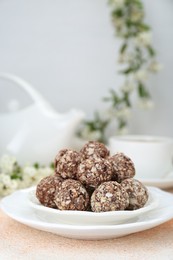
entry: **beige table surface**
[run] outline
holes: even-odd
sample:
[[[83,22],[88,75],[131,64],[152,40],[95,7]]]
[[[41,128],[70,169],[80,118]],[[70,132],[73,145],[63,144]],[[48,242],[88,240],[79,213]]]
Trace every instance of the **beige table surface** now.
[[[139,259],[137,260],[150,259],[154,260],[157,259],[169,259],[173,260],[173,218],[172,220],[152,229],[140,232],[120,238],[107,240],[95,241],[91,241],[77,240],[66,238],[49,233],[33,229],[17,222],[13,220],[0,211],[0,260],[11,260],[30,259],[34,260],[67,259],[82,260],[87,259],[91,260],[96,259],[100,260],[105,259],[109,260],[112,259]],[[173,193],[173,189],[168,191]]]

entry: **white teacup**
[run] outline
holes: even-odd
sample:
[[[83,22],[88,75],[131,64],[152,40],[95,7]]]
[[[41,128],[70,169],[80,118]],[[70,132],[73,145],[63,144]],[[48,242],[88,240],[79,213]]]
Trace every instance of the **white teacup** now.
[[[109,147],[112,155],[118,152],[122,152],[131,158],[135,165],[136,171],[136,178],[143,179],[155,179],[167,177],[172,173],[173,169],[173,139],[165,137],[150,136],[140,135],[129,135],[125,136],[117,136],[109,138]]]

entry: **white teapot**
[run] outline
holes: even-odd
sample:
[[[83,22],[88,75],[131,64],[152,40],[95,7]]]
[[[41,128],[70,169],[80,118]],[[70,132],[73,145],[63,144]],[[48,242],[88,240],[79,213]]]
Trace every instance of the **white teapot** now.
[[[24,164],[28,162],[31,163],[38,162],[45,165],[53,161],[58,150],[64,148],[73,148],[73,141],[75,137],[75,131],[79,122],[84,118],[84,113],[81,111],[73,109],[64,114],[57,113],[43,97],[29,84],[17,76],[5,73],[0,73],[0,79],[3,79],[11,81],[27,92],[33,100],[33,104],[23,109],[9,113],[0,113],[0,156],[3,154],[11,154],[15,156],[20,163]]]

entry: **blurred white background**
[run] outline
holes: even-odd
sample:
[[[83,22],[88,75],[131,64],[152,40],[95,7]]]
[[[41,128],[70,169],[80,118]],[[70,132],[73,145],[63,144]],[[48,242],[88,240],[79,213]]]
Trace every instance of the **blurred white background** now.
[[[0,0],[0,71],[13,73],[28,81],[37,88],[48,101],[60,112],[64,112],[73,107],[81,109],[90,117],[96,109],[103,109],[102,97],[108,95],[109,88],[118,88],[120,84],[121,80],[117,73],[117,60],[119,41],[115,38],[113,28],[111,22],[110,10],[106,0],[4,0]],[[144,0],[146,11],[146,19],[153,28],[153,42],[158,54],[158,59],[164,66],[164,70],[159,74],[150,79],[149,84],[155,105],[154,109],[149,111],[143,111],[136,109],[131,122],[131,133],[151,134],[173,136],[173,122],[172,118],[173,104],[172,100],[173,94],[173,74],[172,70],[173,64],[173,54],[172,50],[173,42],[173,0]],[[0,111],[5,111],[5,107],[6,101],[10,98],[20,96],[22,106],[29,104],[30,100],[13,85],[8,85],[4,82],[0,80]]]

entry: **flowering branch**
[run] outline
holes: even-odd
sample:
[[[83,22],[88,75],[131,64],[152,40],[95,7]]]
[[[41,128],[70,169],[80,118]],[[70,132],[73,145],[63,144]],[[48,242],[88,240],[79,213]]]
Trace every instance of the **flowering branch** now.
[[[32,166],[28,165],[21,167],[18,163],[15,158],[7,155],[5,155],[0,158],[0,197],[5,196],[9,194],[18,189],[25,188],[35,185],[37,185],[40,180],[45,177],[49,175],[53,174],[54,170],[53,169],[53,164],[48,167],[43,167],[36,163]]]
[[[132,93],[136,92],[140,102],[140,107],[150,108],[153,104],[151,100],[150,92],[146,84],[149,74],[157,72],[161,69],[161,65],[156,60],[156,52],[152,45],[152,35],[150,26],[144,22],[145,13],[144,12],[144,8],[141,0],[108,0],[112,9],[112,22],[115,28],[116,34],[121,41],[121,45],[119,51],[118,61],[120,65],[120,69],[119,73],[124,76],[124,82],[118,91],[112,89],[109,96],[102,99],[110,104],[109,112],[106,118],[101,116],[98,112],[95,115],[93,120],[85,121],[82,129],[80,130],[79,135],[83,138],[92,140],[92,139],[104,142],[106,141],[106,130],[110,123],[116,120],[117,124],[117,134],[122,134],[127,131],[129,116],[131,115],[132,103],[131,99]]]

